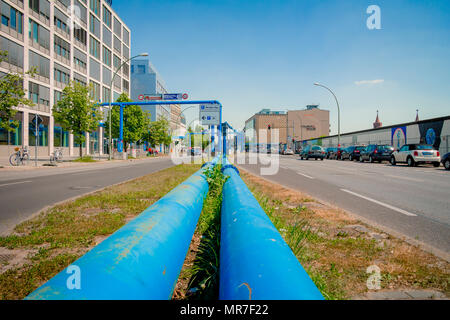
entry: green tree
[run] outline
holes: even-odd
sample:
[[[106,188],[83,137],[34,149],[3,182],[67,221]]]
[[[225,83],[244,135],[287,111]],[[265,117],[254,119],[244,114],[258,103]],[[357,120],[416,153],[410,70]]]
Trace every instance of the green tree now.
[[[123,139],[125,152],[127,152],[128,144],[137,142],[143,140],[148,130],[150,121],[150,113],[144,112],[140,106],[131,105],[124,108],[123,121]],[[120,136],[120,106],[113,106],[112,110],[111,119],[112,137],[118,139]],[[133,102],[126,93],[122,93],[119,97],[116,102]],[[109,135],[109,116],[106,123],[106,127]]]
[[[13,120],[17,112],[18,111],[13,108],[21,104],[29,106],[34,106],[33,102],[25,98],[25,91],[23,87],[23,80],[24,74],[9,72],[9,73],[0,77],[0,127],[8,131],[12,131],[19,125],[18,122]],[[7,51],[0,51],[0,62],[6,60],[8,55]],[[35,71],[34,69],[24,73],[32,76]]]
[[[144,138],[153,146],[165,144],[163,145],[170,145],[172,141],[172,138],[170,134],[169,127],[169,123],[167,119],[163,118],[157,121],[151,122],[148,128],[148,132]]]
[[[86,141],[85,133],[96,131],[102,118],[102,113],[99,107],[91,97],[92,87],[88,87],[76,82],[72,82],[65,87],[62,93],[61,99],[53,108],[53,114],[55,121],[59,123],[65,130],[71,132],[74,136],[74,141],[80,145],[80,157],[83,157],[82,144]]]

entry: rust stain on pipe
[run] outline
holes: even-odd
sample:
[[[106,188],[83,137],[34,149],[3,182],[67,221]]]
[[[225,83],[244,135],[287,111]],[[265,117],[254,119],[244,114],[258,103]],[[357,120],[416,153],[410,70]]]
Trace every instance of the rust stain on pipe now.
[[[252,290],[248,283],[243,283],[237,288],[239,288],[245,285],[247,288],[249,292],[249,300],[252,300]]]

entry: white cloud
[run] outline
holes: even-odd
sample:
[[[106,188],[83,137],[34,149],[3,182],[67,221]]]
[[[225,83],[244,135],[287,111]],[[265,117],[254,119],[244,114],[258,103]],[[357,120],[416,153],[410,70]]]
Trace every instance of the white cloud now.
[[[356,81],[355,84],[359,86],[360,85],[366,85],[366,84],[368,85],[379,84],[384,82],[384,79],[379,79],[375,80],[366,80]]]

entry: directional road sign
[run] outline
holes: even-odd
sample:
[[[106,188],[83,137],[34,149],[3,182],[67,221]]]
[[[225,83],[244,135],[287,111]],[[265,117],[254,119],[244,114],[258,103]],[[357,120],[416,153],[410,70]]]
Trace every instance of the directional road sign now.
[[[200,109],[199,118],[203,126],[204,125],[219,125],[220,123],[220,106],[217,104],[202,104],[204,105],[200,105]]]

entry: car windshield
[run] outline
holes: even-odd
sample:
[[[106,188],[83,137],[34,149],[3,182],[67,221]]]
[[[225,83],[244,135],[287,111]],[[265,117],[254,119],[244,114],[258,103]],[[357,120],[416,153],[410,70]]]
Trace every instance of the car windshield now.
[[[379,146],[378,148],[379,150],[383,150],[387,151],[394,150],[394,149],[393,147],[388,145],[383,145],[385,146]]]
[[[362,146],[358,147],[355,149],[361,151],[364,150],[365,150],[366,147]]]
[[[417,145],[416,148],[416,150],[434,150],[434,147],[430,145]]]
[[[322,148],[318,146],[316,146],[312,148],[312,150],[317,151],[317,150],[321,150]]]

